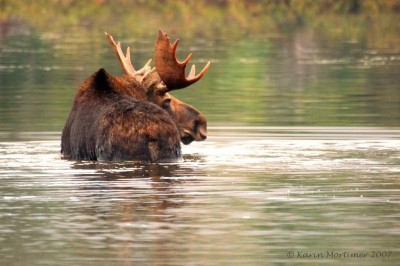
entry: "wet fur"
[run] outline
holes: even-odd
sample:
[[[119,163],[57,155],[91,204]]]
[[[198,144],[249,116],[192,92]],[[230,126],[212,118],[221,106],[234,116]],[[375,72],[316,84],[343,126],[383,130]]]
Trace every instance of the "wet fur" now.
[[[179,159],[181,155],[179,131],[173,121],[166,111],[145,99],[145,88],[134,79],[123,77],[112,77],[103,69],[102,68],[83,83],[79,89],[74,101],[73,106],[62,133],[61,146],[61,152],[64,158],[79,160],[105,160],[109,161],[134,160],[157,162],[164,161],[173,161]]]

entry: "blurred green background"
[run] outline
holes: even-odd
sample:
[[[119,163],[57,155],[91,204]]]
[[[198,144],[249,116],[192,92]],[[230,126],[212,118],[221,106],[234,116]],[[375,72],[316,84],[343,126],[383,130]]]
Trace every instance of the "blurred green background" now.
[[[181,39],[178,55],[182,59],[191,51],[194,55],[192,61],[200,69],[209,59],[213,63],[205,78],[190,88],[175,92],[175,96],[193,105],[206,115],[211,126],[373,126],[398,127],[400,123],[400,45],[400,0],[332,0],[240,1],[234,0],[204,1],[158,1],[98,0],[86,1],[64,0],[13,1],[0,0],[0,132],[49,131],[61,131],[71,106],[75,91],[83,80],[101,67],[116,75],[122,74],[119,65],[104,36],[104,31],[109,32],[126,47],[130,45],[134,66],[139,67],[152,57],[158,29],[166,31],[173,39]]]

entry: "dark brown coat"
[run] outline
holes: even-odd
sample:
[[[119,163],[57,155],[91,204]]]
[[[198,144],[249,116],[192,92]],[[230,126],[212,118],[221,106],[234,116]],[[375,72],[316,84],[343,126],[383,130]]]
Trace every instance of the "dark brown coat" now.
[[[74,100],[73,106],[62,133],[61,152],[64,158],[82,160],[114,160],[167,161],[175,160],[181,157],[180,144],[180,136],[177,128],[170,116],[167,112],[155,104],[145,100],[145,88],[134,79],[126,77],[113,77],[101,68],[81,85]]]
[[[125,76],[115,77],[108,74],[105,70],[101,69],[90,77],[80,86],[74,100],[72,108],[62,133],[61,146],[61,152],[64,158],[79,160],[105,160],[109,161],[134,160],[156,162],[173,161],[179,159],[181,155],[180,143],[189,144],[193,141],[204,141],[207,136],[207,125],[205,117],[193,107],[180,101],[169,94],[170,91],[187,87],[201,79],[209,68],[210,61],[197,76],[193,65],[188,77],[185,76],[185,68],[190,59],[191,55],[183,62],[179,62],[176,58],[177,41],[172,44],[166,34],[160,31],[155,47],[155,54],[156,68],[149,68],[150,61],[141,69],[137,71],[132,66],[128,47],[126,56],[122,51],[120,43],[116,43],[111,35],[106,34],[110,44],[117,55]]]

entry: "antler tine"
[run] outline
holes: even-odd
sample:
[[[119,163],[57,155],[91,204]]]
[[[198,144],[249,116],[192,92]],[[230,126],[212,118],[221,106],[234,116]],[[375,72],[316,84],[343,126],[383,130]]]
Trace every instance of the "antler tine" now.
[[[190,72],[188,76],[189,79],[193,78],[194,76],[195,78],[195,65],[192,65]]]
[[[142,82],[147,75],[152,71],[156,69],[155,68],[151,68],[150,66],[152,59],[150,59],[145,65],[144,67],[137,71],[136,70],[135,76],[140,83],[142,83]]]
[[[130,49],[128,46],[126,53],[126,57],[122,51],[120,42],[116,43],[115,42],[112,36],[106,32],[105,32],[110,44],[117,55],[122,68],[125,74],[130,76],[134,76],[136,72],[133,66],[132,65],[130,58]]]
[[[150,65],[152,61],[152,59],[149,59],[145,65],[140,69],[136,71],[135,76],[140,75],[146,75],[151,69]]]
[[[198,75],[195,74],[195,66],[193,65],[191,69],[190,74],[186,78],[185,71],[186,66],[192,57],[192,54],[189,54],[183,62],[179,62],[176,57],[176,51],[179,41],[178,39],[171,45],[170,40],[166,33],[165,33],[160,30],[158,39],[155,46],[155,54],[156,68],[159,75],[166,85],[169,90],[175,90],[184,88],[196,82],[202,78],[205,74],[210,66],[210,60]]]

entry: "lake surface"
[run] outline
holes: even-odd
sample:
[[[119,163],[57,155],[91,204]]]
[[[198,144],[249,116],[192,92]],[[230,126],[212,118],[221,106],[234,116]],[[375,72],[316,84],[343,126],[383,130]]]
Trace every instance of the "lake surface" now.
[[[301,29],[287,36],[252,35],[233,40],[223,36],[210,40],[203,38],[181,40],[179,56],[183,58],[187,51],[194,52],[193,62],[200,68],[211,58],[212,66],[204,79],[190,88],[173,93],[180,99],[194,105],[208,117],[209,135],[207,141],[183,147],[184,158],[180,162],[168,164],[115,163],[61,160],[60,155],[60,135],[76,89],[83,80],[102,66],[114,74],[121,74],[118,63],[101,32],[86,37],[73,30],[63,33],[34,31],[29,25],[16,23],[1,31],[0,56],[0,265],[257,265],[316,264],[345,265],[394,265],[400,258],[400,51],[396,48],[368,44],[366,39],[355,40],[344,37],[333,42],[322,33]],[[152,58],[154,38],[135,38],[119,35],[123,45],[130,45],[136,67]]]

